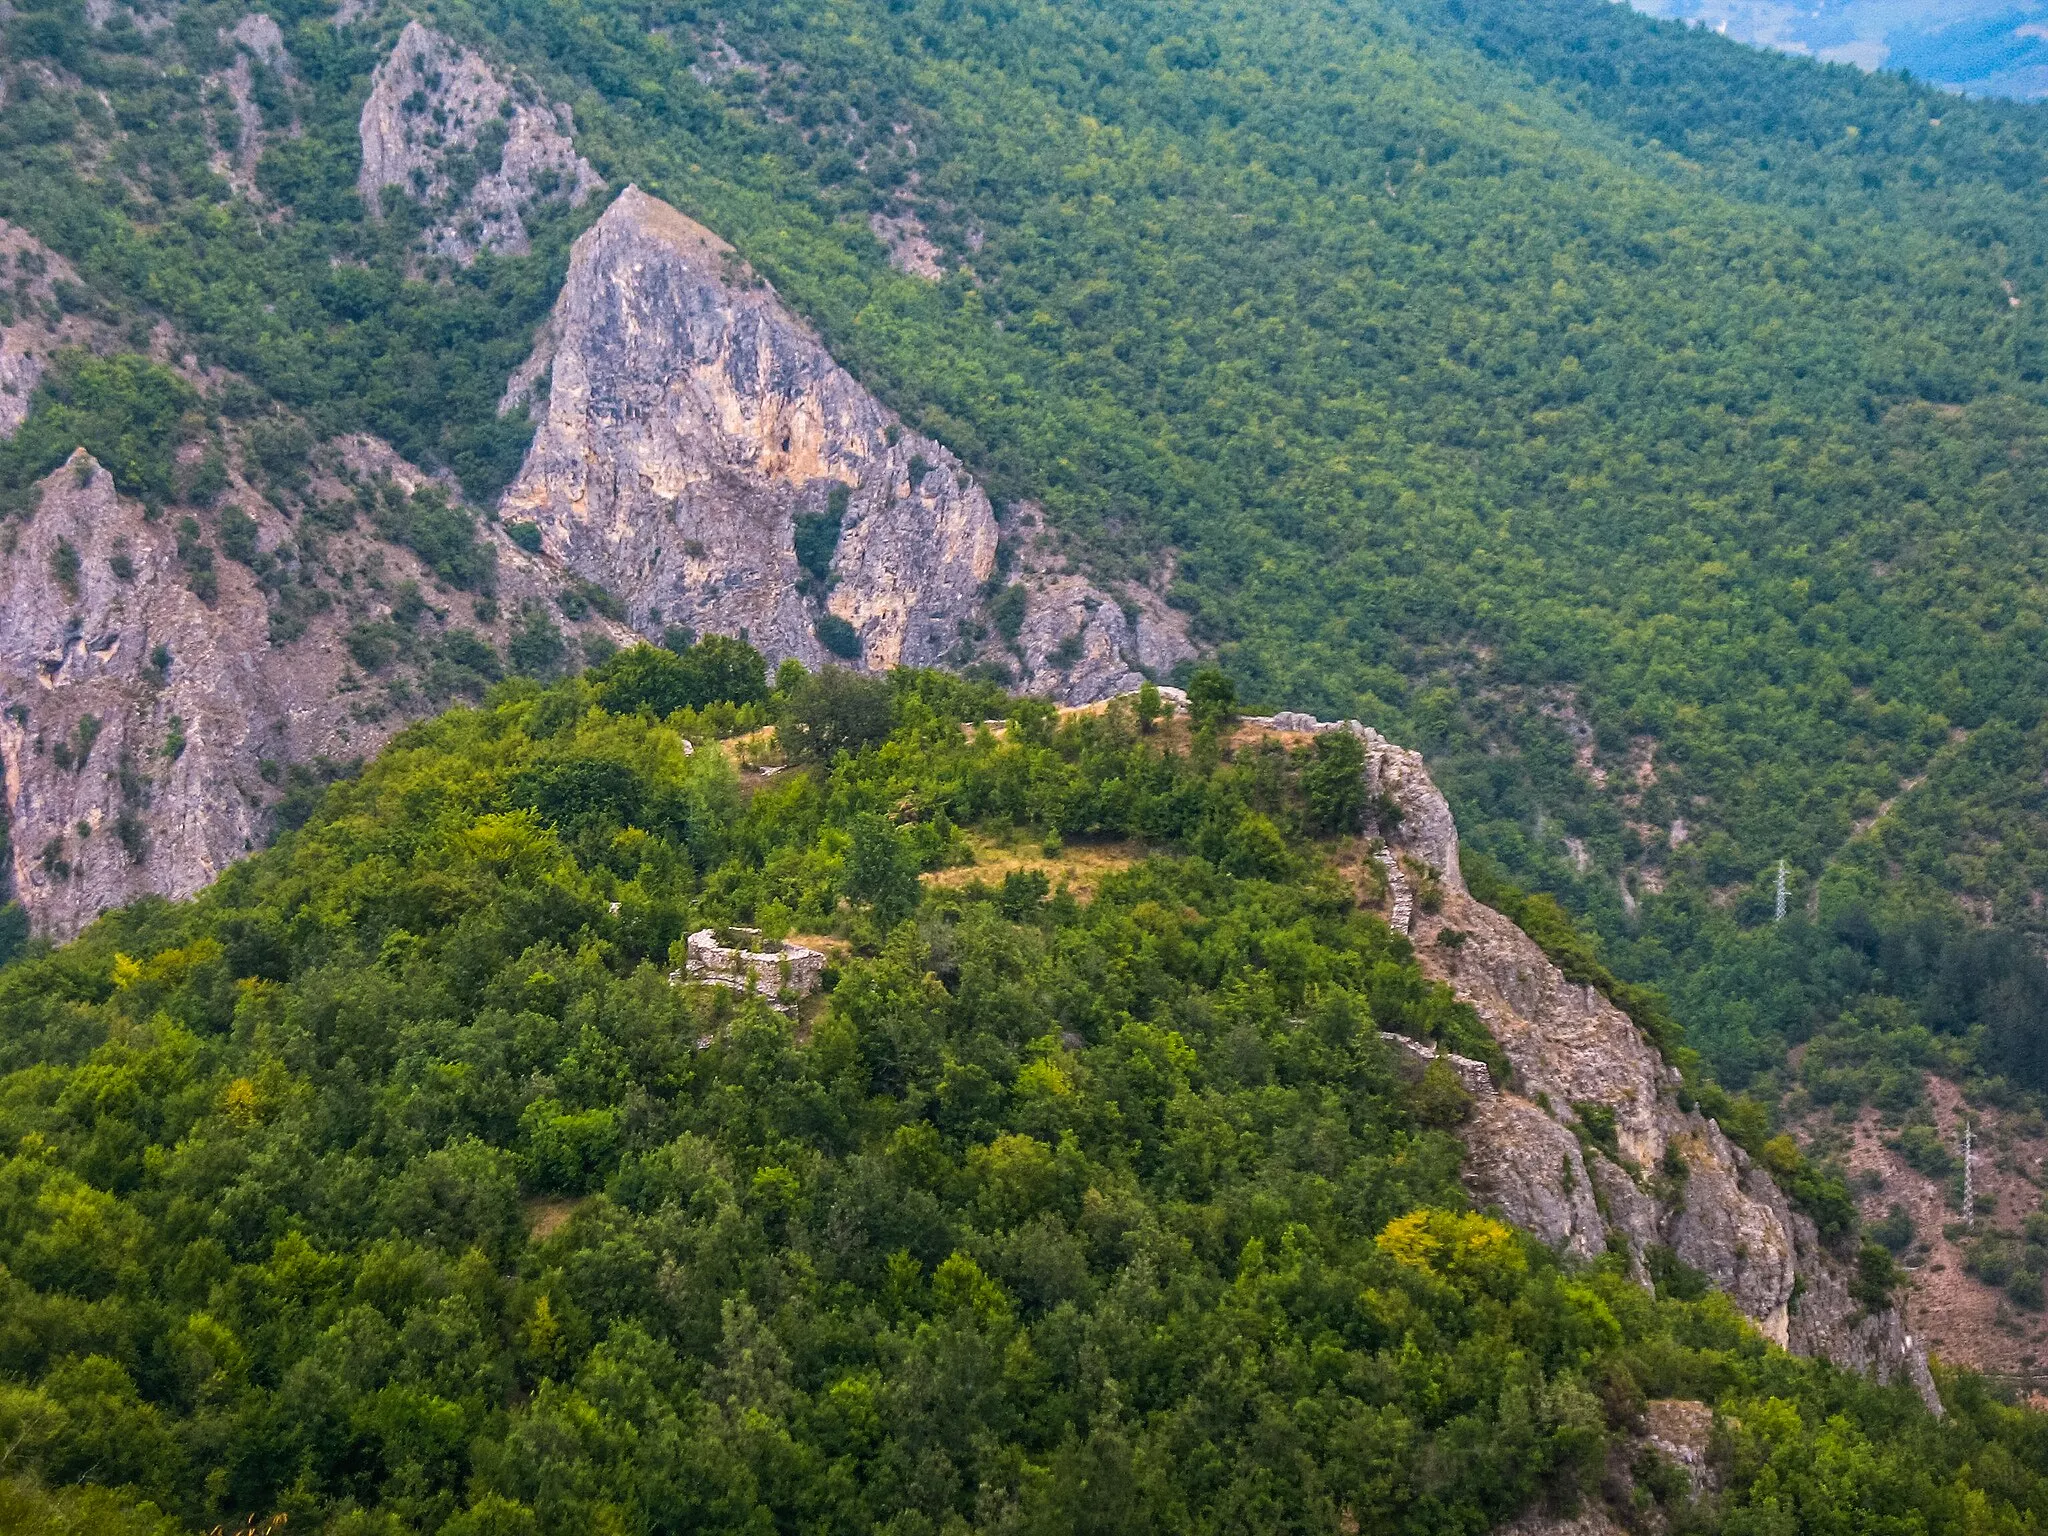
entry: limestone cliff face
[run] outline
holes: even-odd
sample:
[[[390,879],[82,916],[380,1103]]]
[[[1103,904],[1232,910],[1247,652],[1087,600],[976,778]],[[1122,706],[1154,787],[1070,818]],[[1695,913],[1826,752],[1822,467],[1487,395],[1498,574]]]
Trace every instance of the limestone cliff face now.
[[[1939,1412],[1924,1356],[1894,1310],[1868,1315],[1849,1297],[1847,1262],[1826,1250],[1810,1218],[1795,1210],[1770,1175],[1699,1111],[1679,1107],[1678,1076],[1627,1016],[1595,989],[1569,981],[1518,925],[1470,896],[1458,868],[1456,823],[1418,756],[1352,721],[1342,728],[1291,714],[1270,722],[1283,730],[1352,729],[1366,744],[1368,789],[1399,812],[1381,822],[1393,851],[1438,887],[1434,912],[1409,904],[1402,913],[1423,968],[1478,1013],[1513,1066],[1513,1082],[1477,1103],[1465,1127],[1467,1183],[1476,1200],[1573,1256],[1586,1258],[1620,1243],[1643,1279],[1650,1248],[1665,1247],[1724,1291],[1773,1341],[1884,1377],[1907,1376]]]
[[[488,621],[473,611],[473,595],[443,591],[411,553],[360,530],[327,535],[316,560],[294,567],[302,629],[279,630],[274,602],[249,564],[216,558],[212,602],[196,594],[179,534],[185,508],[151,521],[83,451],[43,482],[36,511],[10,526],[0,554],[0,785],[9,855],[0,873],[0,900],[19,899],[37,933],[62,941],[106,910],[146,895],[189,896],[270,837],[278,799],[294,766],[367,757],[405,723],[462,699],[433,680],[436,660],[500,650],[522,605],[546,605],[571,576],[554,563],[498,541],[497,607]],[[426,478],[371,439],[336,444],[333,461],[408,491]],[[261,549],[289,561],[298,529],[238,482],[236,500],[252,512]],[[631,637],[618,627],[594,621],[614,642]],[[464,673],[473,687],[489,674]]]
[[[523,213],[538,199],[559,199],[577,207],[605,183],[574,148],[569,108],[540,101],[535,93],[506,85],[479,55],[413,20],[375,72],[358,124],[362,153],[359,190],[372,217],[380,216],[382,189],[396,185],[435,212],[425,240],[427,254],[467,264],[483,249],[516,255],[529,249]]]
[[[773,660],[795,656],[813,667],[837,659],[817,637],[825,612],[851,625],[864,667],[939,664],[959,643],[995,563],[997,527],[986,495],[947,448],[898,424],[716,236],[637,188],[628,188],[575,246],[567,280],[533,360],[514,381],[507,407],[547,379],[544,412],[521,471],[499,505],[502,520],[536,522],[547,551],[623,598],[634,622],[652,634],[675,622],[702,632],[743,633]],[[829,589],[821,604],[797,563],[796,519],[832,517],[841,517]]]
[[[338,666],[280,668],[267,663],[265,600],[239,571],[226,572],[215,608],[205,605],[183,582],[174,533],[116,496],[111,476],[82,454],[46,481],[41,504],[0,569],[0,666],[8,705],[0,720],[0,757],[12,845],[11,885],[39,932],[60,940],[77,932],[102,910],[150,893],[188,896],[264,839],[267,823],[259,761],[360,753],[322,704],[337,680]],[[76,557],[76,598],[50,572],[67,546]],[[110,562],[125,552],[135,573],[124,582]]]
[[[1004,532],[1021,551],[1014,579],[1025,593],[1024,615],[1009,659],[1018,663],[1020,691],[1078,705],[1136,689],[1148,674],[1164,679],[1179,663],[1197,656],[1180,615],[1168,607],[1155,589],[1126,583],[1114,598],[1069,569],[1041,545],[1048,541],[1040,508],[1027,502],[1015,508]],[[984,660],[1004,660],[999,636],[983,649]]]

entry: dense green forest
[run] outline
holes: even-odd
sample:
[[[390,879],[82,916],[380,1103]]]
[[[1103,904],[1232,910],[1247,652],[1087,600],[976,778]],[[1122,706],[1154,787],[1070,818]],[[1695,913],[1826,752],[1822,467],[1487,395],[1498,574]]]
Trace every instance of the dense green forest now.
[[[2031,932],[2043,881],[2041,548],[2047,143],[2037,109],[1954,99],[1902,80],[1760,54],[1589,0],[1479,0],[1352,6],[834,0],[831,6],[450,0],[435,21],[574,107],[580,147],[614,186],[635,179],[730,236],[866,380],[1010,495],[1041,499],[1076,560],[1111,578],[1155,574],[1174,550],[1173,598],[1251,698],[1364,717],[1429,751],[1475,843],[1594,922],[1618,967],[1669,985],[1680,979],[1639,912],[1725,957],[1756,924],[1781,857],[1796,901],[1911,923],[1952,897]],[[590,209],[535,206],[533,255],[421,270],[406,255],[425,209],[368,221],[355,190],[357,107],[404,15],[381,10],[340,29],[319,0],[280,4],[292,72],[254,72],[266,144],[245,198],[212,160],[246,133],[216,83],[234,57],[235,0],[97,25],[64,0],[9,20],[0,209],[77,264],[84,283],[60,298],[139,340],[161,318],[199,358],[246,379],[214,404],[232,424],[285,409],[315,432],[375,431],[418,462],[451,466],[484,506],[512,473],[529,427],[494,410]],[[1699,1041],[1738,1080],[1813,1026],[1740,978],[1736,1014],[1703,1021]],[[919,215],[952,269],[937,285],[893,273],[866,222],[875,210]],[[17,485],[68,433],[29,430],[4,478]]]
[[[1945,1377],[1951,1415],[1765,1348],[1720,1301],[1644,1296],[1606,1265],[1579,1274],[1458,1207],[1454,1097],[1396,1074],[1374,1027],[1493,1047],[1322,869],[1300,760],[1168,752],[1122,725],[1070,726],[957,680],[733,679],[728,651],[672,663],[647,652],[417,728],[310,820],[192,905],[145,904],[0,972],[0,1529],[155,1529],[280,1511],[342,1529],[1461,1529],[1597,1495],[1647,1396],[1702,1396],[1727,1408],[1721,1503],[1694,1516],[1653,1466],[1641,1497],[1730,1530],[2023,1528],[2048,1516],[2040,1425]],[[868,384],[1009,498],[1036,498],[1073,561],[1107,580],[1158,577],[1247,700],[1357,716],[1426,752],[1490,878],[1557,896],[1575,956],[1665,995],[1639,998],[1731,1088],[1897,1110],[1932,1068],[1990,1095],[2048,1090],[2043,566],[2048,457],[2048,131],[2038,111],[1752,52],[1594,0],[1347,4],[1001,0],[444,0],[432,21],[574,109],[578,146],[615,188],[634,180],[727,236]],[[46,318],[89,317],[110,356],[61,358],[0,458],[0,518],[80,441],[153,505],[194,499],[177,447],[236,443],[280,486],[315,440],[368,431],[491,505],[532,430],[495,410],[596,204],[530,208],[532,253],[449,268],[410,251],[432,209],[361,207],[356,114],[406,12],[278,3],[291,71],[247,61],[264,139],[245,194],[220,160],[249,134],[222,87],[242,0],[108,13],[30,0],[5,17],[0,211],[77,267]],[[669,986],[673,941],[703,922],[837,934],[830,999],[798,1021]],[[1022,880],[925,892],[919,874],[959,859],[963,835],[1136,839],[1151,855],[1080,901]],[[775,722],[808,767],[755,787],[707,743]],[[891,270],[868,219],[914,212],[949,268],[936,284]],[[154,344],[232,376],[204,394],[137,354]],[[1001,742],[958,725],[1012,713]]]
[[[634,651],[554,688],[511,681],[484,704],[408,730],[307,822],[189,903],[142,902],[0,975],[0,1531],[170,1531],[272,1516],[334,1532],[1480,1531],[1529,1507],[1567,1511],[1604,1496],[1671,1530],[2029,1531],[2048,1515],[2048,1420],[1947,1375],[1945,1420],[1912,1394],[1780,1352],[1681,1275],[1653,1297],[1613,1258],[1579,1270],[1461,1203],[1455,1077],[1403,1070],[1376,1028],[1490,1050],[1483,1031],[1335,874],[1317,830],[1350,815],[1316,752],[1145,729],[1132,710],[1068,720],[936,674],[747,676],[730,645],[707,656]],[[670,982],[684,932],[741,923],[827,946],[826,990],[778,1012],[764,996]],[[1040,875],[925,885],[975,841],[1045,839],[1121,837],[1132,855],[1083,901]],[[1709,1501],[1636,1440],[1647,1398],[1700,1396],[1723,1410]],[[717,740],[774,721],[796,761],[785,775],[738,774]]]

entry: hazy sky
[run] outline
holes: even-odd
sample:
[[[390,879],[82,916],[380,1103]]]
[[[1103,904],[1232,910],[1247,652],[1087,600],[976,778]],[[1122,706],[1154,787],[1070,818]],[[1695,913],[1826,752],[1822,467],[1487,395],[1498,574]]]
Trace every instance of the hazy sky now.
[[[1640,11],[1704,24],[1739,40],[1869,68],[1904,69],[1921,78],[1972,94],[2035,100],[2048,96],[2048,0],[1822,0],[1817,6],[1789,0],[1632,0]]]

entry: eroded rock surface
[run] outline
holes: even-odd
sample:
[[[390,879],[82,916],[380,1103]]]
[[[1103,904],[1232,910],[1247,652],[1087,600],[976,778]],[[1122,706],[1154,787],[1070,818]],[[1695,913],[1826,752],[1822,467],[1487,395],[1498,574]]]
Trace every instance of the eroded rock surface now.
[[[117,494],[112,477],[81,451],[43,482],[36,511],[9,528],[14,540],[0,566],[0,766],[9,848],[0,899],[20,899],[36,932],[62,941],[106,910],[145,895],[189,896],[269,838],[292,767],[366,757],[402,726],[461,698],[434,685],[432,661],[499,653],[523,603],[546,605],[571,577],[556,564],[499,542],[496,607],[487,621],[474,610],[475,595],[443,590],[414,556],[363,529],[327,535],[317,565],[351,574],[348,587],[302,588],[295,624],[279,629],[275,604],[248,563],[216,556],[212,602],[197,595],[179,536],[186,508],[151,521],[139,503]],[[407,492],[427,478],[370,438],[335,444],[334,463]],[[284,551],[300,530],[237,480],[232,500],[253,517],[261,551]],[[415,650],[423,664],[411,669],[379,652],[393,646]],[[194,515],[201,540],[216,536],[216,514]],[[615,641],[626,632],[594,620]],[[489,674],[463,674],[476,687]]]
[[[395,185],[433,211],[434,219],[424,238],[427,254],[467,264],[483,249],[517,255],[530,247],[524,214],[538,199],[559,199],[577,207],[605,183],[573,147],[573,122],[567,106],[545,102],[523,80],[507,85],[478,54],[414,20],[376,71],[358,123],[363,157],[358,188],[373,218],[380,215],[383,188]]]
[[[1042,511],[1028,501],[1014,508],[1007,532],[1022,553],[1013,580],[1024,592],[1024,612],[1014,645],[1006,652],[998,636],[982,649],[982,659],[1015,662],[1021,692],[1077,705],[1132,691],[1149,675],[1162,679],[1195,654],[1181,615],[1169,608],[1155,589],[1126,582],[1112,595],[1070,569],[1048,548]]]
[[[1677,1076],[1629,1017],[1594,988],[1570,981],[1515,923],[1470,896],[1458,868],[1456,823],[1418,756],[1354,722],[1331,724],[1289,714],[1272,718],[1275,728],[1311,731],[1351,729],[1365,744],[1367,789],[1398,815],[1380,817],[1389,845],[1428,874],[1437,890],[1413,915],[1412,939],[1423,968],[1478,1013],[1513,1066],[1512,1090],[1478,1102],[1464,1128],[1467,1182],[1476,1200],[1570,1254],[1588,1256],[1619,1242],[1644,1280],[1654,1250],[1665,1249],[1704,1275],[1777,1343],[1892,1379],[1904,1375],[1939,1412],[1923,1351],[1909,1339],[1895,1309],[1868,1315],[1849,1296],[1848,1262],[1825,1249],[1813,1224],[1712,1120],[1679,1104]]]
[[[502,519],[537,523],[547,550],[624,599],[634,623],[653,635],[670,623],[746,637],[773,660],[794,656],[815,667],[839,659],[818,637],[826,612],[849,624],[858,646],[850,660],[872,669],[940,663],[959,643],[995,563],[997,528],[986,494],[947,448],[903,427],[848,374],[723,241],[661,201],[629,187],[575,246],[568,278],[524,381],[547,381],[545,411],[520,473],[500,504]],[[828,520],[837,512],[840,531],[820,544],[830,563],[829,591],[800,567],[794,541],[798,517]]]

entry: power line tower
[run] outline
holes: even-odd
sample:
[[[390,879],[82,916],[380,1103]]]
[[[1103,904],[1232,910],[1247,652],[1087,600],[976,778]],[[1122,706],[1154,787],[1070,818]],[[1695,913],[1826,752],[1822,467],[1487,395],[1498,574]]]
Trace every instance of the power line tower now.
[[[1972,1130],[1969,1120],[1965,1119],[1963,1127],[1962,1141],[1964,1182],[1963,1186],[1962,1219],[1965,1226],[1973,1224],[1974,1200],[1974,1162]]]
[[[1787,880],[1787,870],[1785,861],[1781,858],[1778,863],[1776,881],[1774,922],[1781,923],[1786,916],[1788,891]]]

